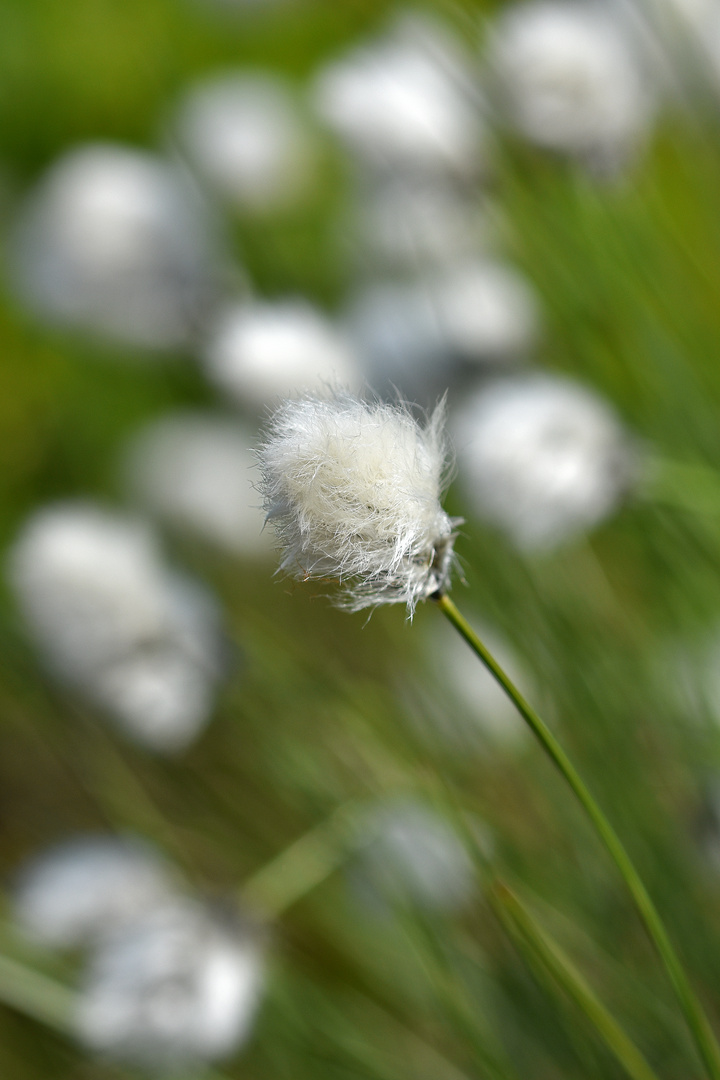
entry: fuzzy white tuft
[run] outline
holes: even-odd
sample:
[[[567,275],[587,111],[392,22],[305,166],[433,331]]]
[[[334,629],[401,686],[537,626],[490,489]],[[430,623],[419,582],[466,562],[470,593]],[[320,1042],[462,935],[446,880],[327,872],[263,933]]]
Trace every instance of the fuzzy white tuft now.
[[[586,160],[590,165],[619,166],[643,142],[651,126],[655,106],[654,91],[632,42],[609,3],[577,3],[572,0],[532,0],[503,6],[490,35],[489,65],[496,87],[498,102],[508,122],[524,137],[545,148]]]
[[[405,406],[363,401],[342,392],[328,399],[308,397],[285,402],[272,417],[265,443],[259,452],[268,520],[275,526],[284,553],[280,569],[300,579],[337,579],[343,587],[340,605],[352,610],[387,603],[406,603],[411,617],[418,602],[447,589],[453,558],[454,522],[439,504],[448,462],[442,403],[422,426]]]
[[[191,900],[179,898],[151,908],[102,941],[93,956],[76,1004],[75,1025],[80,1039],[91,1050],[110,1059],[138,1067],[152,1074],[197,1074],[204,1063],[230,1055],[250,1033],[264,985],[264,962],[260,943],[250,930]]]

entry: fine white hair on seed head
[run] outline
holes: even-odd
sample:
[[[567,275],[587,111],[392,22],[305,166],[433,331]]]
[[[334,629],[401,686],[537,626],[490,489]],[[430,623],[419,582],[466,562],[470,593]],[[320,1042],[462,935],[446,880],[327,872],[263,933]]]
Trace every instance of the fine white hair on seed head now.
[[[406,405],[362,400],[342,391],[324,399],[310,396],[284,402],[272,417],[259,456],[263,474],[262,485],[268,519],[275,527],[283,553],[280,569],[299,579],[335,579],[342,585],[339,604],[352,611],[387,603],[406,603],[410,618],[418,602],[447,589],[453,561],[454,521],[443,510],[439,500],[447,479],[448,447],[444,432],[444,401],[421,424]]]

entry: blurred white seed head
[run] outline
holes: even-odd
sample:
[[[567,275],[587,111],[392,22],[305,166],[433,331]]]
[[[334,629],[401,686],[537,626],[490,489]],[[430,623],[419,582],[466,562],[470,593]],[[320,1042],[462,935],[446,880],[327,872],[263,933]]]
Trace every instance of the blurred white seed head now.
[[[77,1005],[76,1026],[80,1039],[92,1051],[118,1061],[154,1070],[181,1071],[229,1055],[249,1036],[264,983],[264,959],[258,941],[250,931],[218,917],[195,902],[179,900],[141,916],[104,941],[93,956]]]
[[[273,72],[228,72],[213,76],[191,87],[179,106],[175,126],[180,143],[192,164],[217,192],[240,210],[255,213],[263,213],[285,208],[304,196],[311,186],[315,172],[315,153],[312,136],[301,115],[291,87]]]
[[[637,451],[610,406],[590,389],[563,377],[540,375],[499,381],[477,391],[455,416],[454,429],[458,458],[458,479],[473,513],[504,529],[519,548],[526,550],[550,548],[597,525],[614,510],[638,474]]]
[[[413,172],[401,172],[381,176],[361,185],[354,198],[352,233],[353,251],[360,250],[364,261],[370,259],[379,266],[395,270],[416,272],[427,268],[440,267],[470,257],[486,244],[493,229],[493,222],[484,203],[479,200],[475,189],[455,183],[451,178],[427,176]]]
[[[268,533],[263,530],[264,517],[254,485],[257,463],[252,449],[253,441],[249,431],[238,422],[203,413],[174,413],[162,417],[137,433],[127,449],[124,461],[124,472],[128,488],[149,512],[190,530],[235,555],[253,558],[269,552]]]
[[[341,605],[353,610],[386,603],[406,603],[411,617],[418,602],[448,588],[453,556],[454,524],[440,505],[447,460],[443,406],[439,406],[423,425],[404,407],[360,400],[347,393],[324,399],[309,397],[285,402],[272,417],[259,455],[268,520],[275,526],[283,552],[281,569],[299,579],[336,579],[342,587]]]
[[[459,44],[441,23],[419,15],[405,14],[397,19],[389,32],[378,40],[357,48],[320,70],[313,87],[313,102],[320,116],[366,166],[383,169],[408,168],[466,176],[476,174],[485,161],[485,130],[471,65]]]
[[[168,575],[166,605],[168,623],[173,627],[163,638],[141,644],[134,653],[121,655],[96,673],[87,686],[87,692],[108,714],[127,736],[158,752],[170,754],[182,751],[195,740],[210,720],[214,706],[218,681],[224,665],[224,644],[221,633],[219,612],[214,598],[194,581],[176,574]]]
[[[539,314],[534,290],[518,270],[494,259],[478,257],[459,261],[410,281],[376,280],[350,297],[345,322],[364,364],[368,382],[384,391],[389,384],[398,388],[405,394],[422,400],[452,380],[453,366],[462,363],[484,367],[515,362],[531,349],[538,334]]]
[[[364,840],[351,871],[356,887],[371,900],[405,904],[442,912],[450,912],[460,909],[472,898],[476,890],[473,865],[464,845],[449,823],[428,804],[410,795],[391,799],[369,808],[360,826],[360,833]],[[483,843],[490,843],[486,833],[478,838]]]
[[[357,386],[360,380],[351,346],[331,321],[309,303],[301,301],[255,303],[226,308],[209,328],[204,360],[208,376],[233,399],[247,406],[258,408],[280,397],[320,388],[329,383]]]
[[[39,317],[58,324],[71,326],[110,340],[143,349],[171,349],[186,345],[218,290],[219,263],[205,209],[185,177],[168,163],[147,153],[117,144],[87,144],[65,154],[52,166],[20,208],[10,247],[11,283]]]
[[[701,73],[716,94],[720,93],[720,3],[716,3],[704,22],[699,35],[699,50],[701,65]]]
[[[368,383],[386,395],[395,388],[409,399],[425,402],[436,397],[441,388],[446,387],[450,379],[448,350],[436,309],[424,281],[375,280],[350,295],[345,313],[345,325],[359,355]]]
[[[189,743],[209,719],[218,674],[221,645],[217,608],[202,588],[165,568],[155,536],[146,525],[88,504],[69,503],[40,510],[27,522],[9,555],[9,575],[20,609],[47,665],[53,672],[102,707],[129,734],[159,751],[175,751]]]
[[[122,518],[90,504],[60,503],[37,511],[25,524],[9,557],[10,580],[29,626],[51,663],[70,677],[87,675],[121,653],[132,652],[139,642],[163,636],[167,629],[166,582],[154,534],[140,521]]]
[[[699,94],[716,93],[720,90],[720,0],[611,0],[612,10],[634,38],[644,58],[645,67],[652,75],[658,95],[686,109],[697,104]]]
[[[654,109],[653,91],[629,37],[612,11],[598,3],[580,3],[575,0],[531,0],[504,7],[490,28],[488,61],[499,106],[506,120],[526,138],[542,146],[606,164],[625,157],[647,133]]]
[[[138,840],[96,836],[85,836],[62,842],[30,860],[21,870],[12,898],[14,921],[28,937],[46,946],[73,947],[87,944],[115,931],[124,923],[167,901],[173,893],[176,883],[168,868],[153,850]]]
[[[458,263],[437,277],[431,286],[431,297],[449,350],[463,359],[479,364],[515,358],[529,349],[536,338],[539,319],[537,300],[533,289],[521,273],[510,266],[488,258],[478,258]]]
[[[657,40],[668,49],[668,54],[678,56],[678,51],[692,44],[699,45],[717,20],[720,9],[719,0],[615,0],[616,8],[627,16],[631,14],[635,16],[635,23],[655,35]]]

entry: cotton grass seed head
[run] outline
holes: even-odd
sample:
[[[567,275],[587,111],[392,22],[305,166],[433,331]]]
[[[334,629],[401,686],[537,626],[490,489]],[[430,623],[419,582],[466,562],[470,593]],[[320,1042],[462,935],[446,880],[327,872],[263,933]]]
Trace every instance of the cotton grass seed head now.
[[[92,835],[75,835],[37,854],[23,864],[11,896],[13,920],[22,933],[34,942],[48,947],[71,948],[94,943],[171,897],[177,884],[175,876],[153,849],[134,837]]]
[[[182,897],[149,909],[102,941],[91,957],[76,1004],[75,1031],[86,1048],[103,1057],[138,1068],[148,1075],[198,1075],[206,1063],[230,1055],[250,1035],[264,985],[264,958],[259,938],[242,921]]]
[[[405,406],[362,400],[340,392],[326,399],[309,396],[283,403],[271,419],[265,441],[259,452],[263,476],[262,484],[268,520],[275,526],[283,552],[281,569],[296,578],[338,580],[342,587],[340,605],[352,610],[388,603],[405,602],[411,617],[418,602],[447,589],[453,559],[454,521],[441,508],[440,497],[447,471],[447,446],[443,430],[444,408],[441,403],[422,425]]]

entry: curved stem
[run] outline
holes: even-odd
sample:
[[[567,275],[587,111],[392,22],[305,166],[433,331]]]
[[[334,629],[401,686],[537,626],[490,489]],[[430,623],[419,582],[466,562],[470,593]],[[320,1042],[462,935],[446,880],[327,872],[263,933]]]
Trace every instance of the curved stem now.
[[[658,912],[621,841],[560,744],[485,647],[476,633],[448,596],[442,595],[435,599],[439,607],[477,655],[514,704],[535,735],[546,753],[563,776],[583,807],[626,883],[650,938],[665,967],[698,1050],[711,1080],[720,1080],[720,1050],[706,1015],[692,989]]]

